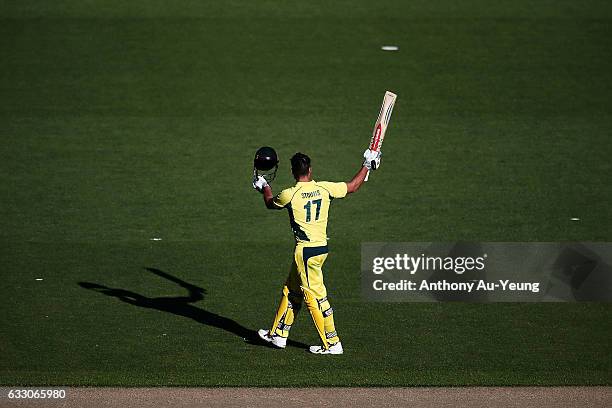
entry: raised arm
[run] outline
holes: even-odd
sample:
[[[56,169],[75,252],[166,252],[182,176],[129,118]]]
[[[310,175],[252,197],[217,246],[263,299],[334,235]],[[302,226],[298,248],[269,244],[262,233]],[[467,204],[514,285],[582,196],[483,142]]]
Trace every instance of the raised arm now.
[[[352,179],[346,183],[347,185],[347,193],[353,193],[357,191],[361,186],[363,183],[368,171],[367,167],[363,166],[355,175]]]
[[[264,202],[267,209],[277,209],[279,208],[273,203],[273,195],[271,187],[267,184],[263,189],[262,193]]]
[[[253,182],[253,188],[262,193],[263,198],[266,208],[271,209],[281,209],[282,207],[277,206],[274,202],[274,198],[271,187],[267,182],[264,177],[260,176],[255,176]]]

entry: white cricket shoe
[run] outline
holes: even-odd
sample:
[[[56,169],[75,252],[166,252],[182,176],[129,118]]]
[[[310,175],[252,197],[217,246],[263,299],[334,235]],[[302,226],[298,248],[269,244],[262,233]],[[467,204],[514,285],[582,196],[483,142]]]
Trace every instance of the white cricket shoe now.
[[[314,354],[325,354],[338,355],[343,354],[343,349],[340,341],[338,341],[338,342],[332,345],[330,345],[328,349],[326,349],[322,346],[310,346],[310,352]]]
[[[266,342],[272,344],[274,347],[282,349],[286,348],[287,338],[277,335],[270,335],[269,331],[264,329],[259,329],[258,332],[259,337]]]

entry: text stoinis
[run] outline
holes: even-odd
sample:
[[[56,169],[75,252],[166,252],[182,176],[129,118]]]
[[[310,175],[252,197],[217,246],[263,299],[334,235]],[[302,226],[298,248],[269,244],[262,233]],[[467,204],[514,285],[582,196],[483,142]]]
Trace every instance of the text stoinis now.
[[[301,196],[303,199],[316,197],[321,196],[321,194],[319,190],[314,190],[316,191],[308,192],[303,192],[302,191]]]

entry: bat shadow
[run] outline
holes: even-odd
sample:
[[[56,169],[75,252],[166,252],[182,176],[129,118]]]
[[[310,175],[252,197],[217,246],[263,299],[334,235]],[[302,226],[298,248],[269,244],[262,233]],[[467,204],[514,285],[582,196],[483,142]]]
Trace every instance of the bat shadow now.
[[[187,290],[188,293],[184,296],[147,297],[133,291],[117,288],[108,287],[100,284],[88,282],[77,282],[80,287],[100,293],[107,296],[114,297],[130,305],[162,311],[191,319],[199,323],[226,331],[241,338],[247,343],[272,347],[261,340],[255,331],[245,327],[234,320],[195,306],[193,303],[203,300],[207,290],[184,281],[159,269],[148,267],[144,269],[158,276],[168,280]],[[288,340],[288,345],[299,348],[309,348],[305,343]]]

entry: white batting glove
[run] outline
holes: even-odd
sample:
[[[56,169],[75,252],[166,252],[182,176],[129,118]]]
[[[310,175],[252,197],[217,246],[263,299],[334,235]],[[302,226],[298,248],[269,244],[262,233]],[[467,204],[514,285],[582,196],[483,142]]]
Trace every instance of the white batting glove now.
[[[366,149],[363,156],[364,158],[363,166],[370,170],[376,170],[380,167],[382,152],[374,151],[375,150]]]
[[[268,186],[268,184],[266,180],[263,176],[254,176],[254,179],[252,184],[254,189],[260,192],[263,192],[263,189]]]

